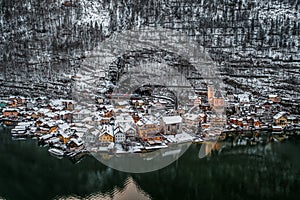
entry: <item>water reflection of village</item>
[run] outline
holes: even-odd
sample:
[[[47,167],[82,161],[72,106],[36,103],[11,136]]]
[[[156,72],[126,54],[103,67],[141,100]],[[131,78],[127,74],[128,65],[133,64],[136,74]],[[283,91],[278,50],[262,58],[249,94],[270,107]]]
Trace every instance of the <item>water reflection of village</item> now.
[[[11,97],[1,100],[1,118],[3,126],[15,126],[11,131],[13,139],[37,138],[40,145],[50,147],[49,152],[59,157],[76,155],[86,153],[86,149],[92,152],[108,152],[101,155],[102,159],[111,158],[110,153],[122,153],[129,152],[133,153],[146,152],[167,148],[172,144],[200,142],[205,146],[205,154],[234,147],[245,146],[266,145],[271,142],[280,142],[294,135],[299,135],[299,116],[292,114],[282,106],[280,97],[276,95],[271,95],[265,100],[258,100],[249,95],[243,94],[236,95],[228,94],[225,99],[220,92],[214,90],[213,86],[208,86],[207,95],[199,95],[190,99],[195,104],[191,107],[197,107],[197,112],[187,112],[182,109],[174,110],[174,100],[168,96],[169,92],[162,89],[154,89],[151,94],[146,96],[140,93],[150,93],[149,87],[140,88],[140,92],[133,97],[117,101],[115,106],[105,104],[107,98],[97,97],[97,116],[90,116],[90,112],[76,109],[73,100],[50,100],[44,97],[30,99],[18,96]],[[213,111],[223,107],[227,106],[227,119],[220,119]],[[223,120],[227,121],[221,130],[213,130],[209,128]],[[81,123],[73,123],[74,115],[87,116]],[[95,123],[99,125],[100,129],[95,129]],[[160,152],[162,156],[168,151]],[[215,142],[222,139],[222,143]],[[151,156],[146,159],[151,160]]]
[[[236,132],[227,135],[225,139],[216,142],[212,141],[208,141],[201,144],[201,148],[204,152],[199,151],[198,157],[201,158],[203,157],[203,154],[209,157],[213,157],[222,154],[222,155],[233,154],[242,154],[252,156],[250,155],[257,156],[262,156],[271,152],[272,148],[271,144],[275,142],[275,143],[282,142],[287,139],[287,135],[278,136],[277,134],[275,135],[269,132],[262,133],[256,132],[252,134],[248,133],[249,134],[243,134]]]
[[[184,154],[186,150],[190,147],[191,143],[189,142],[182,143],[169,145],[168,144],[168,148],[162,148],[152,151],[146,153],[114,154],[105,151],[101,152],[90,152],[94,157],[101,161],[105,165],[118,170],[121,171],[133,173],[139,173],[143,172],[143,173],[157,170],[163,168],[167,166],[175,161]]]

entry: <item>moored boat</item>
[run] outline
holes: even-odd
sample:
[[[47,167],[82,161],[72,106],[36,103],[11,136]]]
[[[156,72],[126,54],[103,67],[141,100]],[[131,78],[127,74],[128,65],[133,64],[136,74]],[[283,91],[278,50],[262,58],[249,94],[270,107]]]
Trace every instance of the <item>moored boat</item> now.
[[[48,151],[49,153],[55,156],[62,157],[64,156],[64,151],[56,148],[50,148]]]

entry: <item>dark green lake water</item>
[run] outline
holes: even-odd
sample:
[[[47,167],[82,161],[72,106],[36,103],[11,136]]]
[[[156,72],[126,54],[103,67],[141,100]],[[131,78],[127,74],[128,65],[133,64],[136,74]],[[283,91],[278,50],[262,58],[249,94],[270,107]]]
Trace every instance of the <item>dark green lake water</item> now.
[[[153,172],[142,174],[130,174],[110,169],[92,157],[88,156],[75,165],[68,159],[58,159],[49,155],[46,148],[38,147],[35,140],[13,141],[8,131],[0,130],[0,199],[14,200],[61,199],[160,199],[278,199],[299,199],[300,195],[300,140],[291,139],[283,143],[274,143],[263,146],[226,148],[220,152],[213,152],[210,156],[203,159],[198,159],[199,145],[192,145],[180,159],[163,169]]]

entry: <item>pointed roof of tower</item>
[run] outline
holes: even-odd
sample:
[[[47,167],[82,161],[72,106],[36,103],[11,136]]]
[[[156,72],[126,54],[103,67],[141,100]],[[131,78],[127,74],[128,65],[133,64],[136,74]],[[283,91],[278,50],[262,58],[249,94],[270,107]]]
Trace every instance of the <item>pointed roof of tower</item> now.
[[[217,90],[214,95],[215,98],[223,98],[223,97],[220,91],[218,90]]]

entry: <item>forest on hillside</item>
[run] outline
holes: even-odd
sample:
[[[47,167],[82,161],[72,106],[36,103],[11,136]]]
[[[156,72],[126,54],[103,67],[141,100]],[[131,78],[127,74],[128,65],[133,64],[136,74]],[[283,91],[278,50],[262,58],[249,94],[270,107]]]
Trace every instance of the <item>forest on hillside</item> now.
[[[278,92],[299,82],[299,68],[300,56],[299,52],[300,4],[298,0],[248,0],[127,0],[73,0],[69,1],[59,0],[0,0],[0,23],[0,66],[1,70],[0,79],[0,88],[4,91],[17,91],[27,88],[33,88],[37,94],[43,88],[57,91],[57,94],[67,95],[70,90],[68,75],[75,74],[87,52],[92,50],[113,33],[131,29],[135,27],[145,26],[160,27],[181,31],[197,41],[210,55],[224,74],[228,84],[234,82],[238,85],[246,84],[248,88],[254,87],[248,84],[256,84],[256,80],[244,80],[245,75],[249,77],[258,73],[273,79],[264,84],[269,87],[270,92]],[[280,81],[281,87],[276,89],[272,80]],[[294,88],[290,95],[298,95],[297,88]]]

